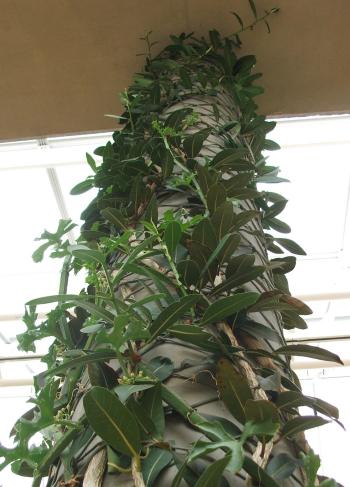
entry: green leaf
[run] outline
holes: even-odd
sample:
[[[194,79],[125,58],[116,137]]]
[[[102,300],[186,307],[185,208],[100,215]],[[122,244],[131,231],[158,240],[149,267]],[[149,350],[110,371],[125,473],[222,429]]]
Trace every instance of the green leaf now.
[[[125,403],[129,397],[130,396],[135,393],[138,392],[152,388],[156,384],[152,383],[149,383],[145,384],[121,384],[114,388],[114,390],[117,395],[122,403]]]
[[[315,487],[317,479],[317,473],[319,469],[321,464],[320,457],[314,453],[311,448],[307,454],[301,453],[302,460],[303,464],[306,474],[308,482],[307,487]]]
[[[223,449],[228,450],[231,457],[231,459],[227,467],[227,469],[233,472],[238,472],[242,468],[243,462],[243,454],[241,442],[233,439],[231,440],[222,441],[216,442],[208,442],[199,440],[195,443],[193,448],[190,452],[188,456],[186,461],[189,463],[218,449]]]
[[[59,365],[43,373],[43,377],[52,377],[60,374],[71,368],[95,362],[102,362],[117,358],[115,351],[109,350],[99,350],[99,351],[88,353],[90,354],[82,353],[80,356],[65,360]]]
[[[258,299],[260,295],[257,293],[247,292],[243,292],[245,293],[240,293],[224,298],[218,300],[213,303],[207,308],[201,321],[202,325],[219,321],[228,317],[235,313],[240,311],[255,303]]]
[[[71,195],[78,195],[86,192],[92,188],[94,187],[94,180],[90,178],[86,179],[86,180],[79,183],[72,188],[70,192]]]
[[[72,250],[72,255],[77,258],[85,262],[96,264],[100,264],[105,267],[105,256],[100,251],[96,250],[88,249],[89,248],[85,249],[82,249]]]
[[[161,392],[161,384],[157,383],[154,387],[145,391],[139,401],[141,405],[147,412],[151,419],[154,425],[159,438],[162,438],[163,436],[165,425],[164,411],[163,406]]]
[[[35,306],[43,304],[47,304],[56,302],[63,303],[68,303],[72,305],[76,305],[81,307],[85,309],[93,315],[106,321],[110,323],[114,323],[115,316],[111,313],[102,307],[96,305],[88,300],[94,297],[87,295],[81,295],[59,294],[35,299],[30,301],[25,304],[28,306]]]
[[[189,286],[194,285],[199,281],[201,271],[198,264],[192,260],[189,259],[178,262],[177,269],[182,280],[187,287],[191,287]]]
[[[141,438],[143,440],[149,440],[149,437],[156,438],[157,434],[156,432],[156,428],[150,416],[143,406],[133,397],[129,397],[127,403],[127,407],[132,413],[135,417],[139,427]]]
[[[102,210],[101,211],[102,216],[115,226],[118,230],[119,229],[127,230],[128,228],[127,220],[125,218],[119,210],[109,207],[111,208],[106,208]]]
[[[283,426],[281,430],[281,435],[284,436],[291,437],[301,432],[317,427],[318,427],[326,424],[330,422],[321,417],[313,415],[309,416],[299,416],[292,419],[287,422]]]
[[[134,417],[130,412],[114,394],[108,390],[102,387],[94,387],[86,393],[83,400],[85,412],[90,425],[97,434],[109,445],[117,451],[133,457],[138,457],[141,446],[139,429]]]
[[[165,127],[170,127],[175,129],[180,128],[180,127],[186,116],[191,114],[193,112],[192,108],[182,108],[174,111],[169,115],[165,122]]]
[[[233,226],[234,218],[233,206],[231,202],[225,202],[217,209],[211,218],[211,221],[218,239],[221,240],[226,234],[230,232]]]
[[[175,252],[176,247],[180,241],[182,233],[181,224],[177,221],[174,220],[167,224],[167,225],[165,229],[164,236],[164,240],[168,249],[170,255],[173,256]]]
[[[199,164],[197,164],[196,169],[198,178],[198,182],[201,189],[201,190],[205,196],[206,195],[212,185],[216,182],[216,178],[214,174],[213,173],[209,171],[207,167],[204,167]]]
[[[226,455],[225,457],[212,463],[209,467],[205,469],[205,470],[199,478],[194,487],[219,487],[223,472],[226,468],[231,460],[231,455]]]
[[[226,191],[224,185],[220,183],[214,183],[210,188],[206,196],[208,208],[211,214],[215,212],[218,207],[226,201]]]
[[[170,358],[161,356],[156,356],[149,361],[146,366],[146,372],[151,374],[158,378],[159,381],[161,382],[167,379],[172,373],[174,369],[174,364]]]
[[[296,262],[296,258],[293,256],[287,256],[283,258],[279,258],[271,259],[270,263],[270,267],[274,273],[279,274],[285,274],[290,272],[295,268]]]
[[[201,297],[200,295],[188,295],[173,303],[161,312],[153,322],[150,327],[149,330],[151,334],[151,338],[150,341],[152,341],[160,334],[169,328],[173,324],[181,318],[183,317],[186,312],[190,309],[198,302]]]
[[[33,252],[32,257],[33,261],[37,263],[42,261],[44,256],[45,251],[53,244],[50,241],[40,246]]]
[[[316,410],[321,413],[333,418],[338,419],[339,417],[339,413],[338,409],[334,406],[320,399],[313,397],[309,396],[305,396],[297,391],[286,391],[278,394],[276,402],[276,406],[281,409],[287,408],[295,408],[303,406],[307,406]]]
[[[266,139],[264,142],[263,148],[264,150],[268,150],[272,151],[275,150],[279,150],[282,148],[277,143],[269,139]]]
[[[189,158],[193,158],[197,156],[202,148],[204,142],[208,136],[210,132],[210,129],[205,129],[200,131],[185,138],[183,143],[183,147],[186,154]]]
[[[86,159],[88,164],[93,171],[96,172],[97,168],[96,163],[93,157],[88,153],[86,153]]]
[[[156,194],[153,194],[149,202],[145,212],[142,219],[148,222],[152,222],[153,224],[157,224],[158,220],[158,208],[157,199],[155,195]]]
[[[292,240],[284,238],[275,238],[274,240],[280,245],[288,251],[294,254],[299,255],[306,255],[306,252],[296,243]]]
[[[253,431],[258,437],[262,437],[264,442],[266,436],[268,437],[273,436],[279,428],[279,418],[278,411],[275,405],[271,402],[267,400],[248,400],[246,403],[244,408],[247,421],[246,425],[252,424],[253,428],[250,429],[250,433]],[[254,425],[262,426],[261,430],[258,428],[254,429]]]
[[[257,12],[256,7],[254,1],[255,0],[248,0],[249,2],[249,4],[255,18],[256,20],[257,18]]]
[[[194,325],[179,324],[174,326],[169,329],[171,335],[179,339],[197,346],[204,350],[210,351],[214,352],[220,350],[220,346],[214,342],[211,334],[204,331],[200,326]]]
[[[308,345],[300,344],[290,345],[282,347],[274,351],[277,354],[283,354],[293,356],[300,356],[337,363],[343,365],[343,363],[339,357],[339,356],[322,348]]]
[[[148,454],[145,459],[142,460],[142,473],[144,481],[146,487],[151,487],[161,472],[163,470],[169,465],[173,458],[172,452],[159,448],[153,447]]]
[[[229,359],[221,358],[217,365],[217,385],[220,397],[232,415],[240,422],[244,424],[246,420],[245,405],[247,401],[253,399],[252,393],[248,383],[242,375],[236,371]]]
[[[299,461],[285,453],[280,453],[273,457],[268,464],[266,468],[266,472],[276,480],[283,480],[289,477],[300,464],[300,461]]]
[[[254,266],[255,257],[252,255],[242,255],[231,258],[226,270],[226,280],[220,284],[215,287],[213,291],[213,295],[219,294],[223,292],[239,286],[254,279],[262,274],[265,270],[265,266]]]
[[[194,423],[196,427],[208,437],[215,441],[232,441],[234,438],[225,428],[222,423],[217,420],[210,418],[210,421],[205,421],[201,420]]]
[[[265,325],[256,322],[251,320],[246,319],[242,324],[236,325],[237,329],[248,333],[256,338],[261,338],[273,341],[273,342],[281,344],[282,342],[281,336],[274,330]],[[250,308],[247,312],[251,312]]]
[[[275,481],[270,475],[255,462],[248,456],[245,456],[243,466],[244,470],[255,480],[260,487],[281,487],[280,482],[278,485]]]
[[[231,258],[234,253],[237,249],[241,240],[241,236],[237,233],[232,234],[228,233],[221,239],[217,247],[213,253],[215,253],[215,258],[219,259],[221,263],[224,262],[228,262]],[[218,252],[218,257],[216,254]]]
[[[268,219],[273,218],[280,214],[284,209],[286,206],[288,202],[287,200],[281,200],[283,201],[278,201],[270,206],[265,212],[264,217],[264,218]]]
[[[270,219],[264,219],[264,223],[266,224],[273,229],[281,233],[289,233],[291,232],[291,228],[284,222],[276,218],[272,218]],[[278,240],[276,239],[275,239],[276,241]]]
[[[228,149],[224,149],[215,156],[211,163],[211,166],[219,168],[226,168],[231,166],[232,169],[234,169],[234,165],[236,161],[241,161],[241,158],[249,154],[248,150],[244,148],[235,149],[231,148],[226,148]],[[247,161],[247,167],[249,166],[249,162]]]

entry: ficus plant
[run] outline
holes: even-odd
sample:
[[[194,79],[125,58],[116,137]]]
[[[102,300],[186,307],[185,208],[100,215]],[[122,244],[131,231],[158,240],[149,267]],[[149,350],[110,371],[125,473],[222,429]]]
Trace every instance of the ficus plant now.
[[[58,294],[28,301],[24,318],[28,330],[17,337],[22,350],[35,351],[35,342],[49,336],[53,341],[44,359],[48,369],[34,378],[35,394],[32,407],[13,427],[14,448],[1,448],[2,466],[11,465],[14,474],[33,477],[33,486],[39,486],[46,476],[46,486],[216,486],[337,486],[334,480],[317,481],[318,459],[305,440],[304,431],[339,419],[337,408],[320,399],[304,395],[289,360],[295,355],[342,363],[338,356],[315,346],[286,344],[282,330],[307,327],[302,316],[312,312],[306,304],[291,296],[286,277],[304,251],[299,245],[285,236],[291,228],[278,217],[288,201],[276,191],[259,191],[259,183],[279,183],[278,168],[268,164],[267,151],[278,149],[278,145],[267,137],[276,124],[257,114],[255,99],[264,90],[254,83],[261,75],[253,72],[256,61],[254,56],[239,57],[240,33],[277,12],[277,8],[258,16],[254,3],[250,2],[255,20],[246,27],[237,13],[240,31],[224,38],[214,29],[206,39],[190,35],[171,36],[171,44],[153,58],[148,35],[145,69],[122,95],[125,110],[111,141],[86,158],[93,174],[71,190],[75,195],[97,187],[97,195],[81,215],[84,222],[76,244],[70,244],[67,235],[75,225],[70,221],[60,220],[56,233],[44,232],[34,260],[41,261],[45,252],[63,261]],[[77,272],[86,274],[86,286],[75,294],[67,293],[68,278]],[[38,307],[51,303],[53,307],[44,321],[38,320]],[[310,407],[310,415],[300,415],[299,406]],[[33,436],[40,431],[42,443],[33,443]]]

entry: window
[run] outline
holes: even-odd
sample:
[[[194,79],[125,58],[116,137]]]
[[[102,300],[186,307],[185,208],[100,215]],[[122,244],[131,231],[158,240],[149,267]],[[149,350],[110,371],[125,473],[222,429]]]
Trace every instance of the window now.
[[[272,137],[282,146],[282,150],[270,153],[270,161],[281,168],[280,176],[288,178],[291,182],[278,184],[272,189],[285,195],[290,200],[282,217],[292,228],[292,236],[309,254],[305,257],[299,257],[296,270],[288,276],[292,293],[304,300],[314,309],[314,314],[307,318],[309,330],[294,329],[286,334],[288,340],[322,346],[340,355],[347,367],[329,367],[329,363],[320,363],[311,359],[297,358],[292,361],[301,379],[306,393],[328,400],[340,408],[341,419],[349,431],[350,417],[345,404],[345,392],[350,384],[350,288],[350,230],[349,213],[350,163],[350,116],[345,116],[280,120]],[[54,231],[59,218],[70,218],[78,224],[80,213],[91,199],[91,191],[80,196],[71,196],[68,191],[90,173],[84,155],[110,139],[109,133],[91,135],[54,138],[0,144],[0,196],[2,212],[1,268],[0,347],[0,397],[3,413],[8,420],[0,425],[0,442],[9,446],[8,434],[13,423],[27,408],[25,402],[31,393],[32,376],[44,368],[39,358],[49,344],[42,341],[35,354],[25,355],[17,350],[16,335],[25,329],[21,321],[25,302],[32,298],[57,293],[60,262],[48,258],[39,264],[34,264],[30,256],[39,243],[33,241],[44,229]],[[335,475],[341,483],[347,480],[345,446],[350,440],[349,433],[343,432],[336,423],[309,432],[310,443],[323,458],[322,469],[325,474]],[[0,484],[9,485],[13,479],[7,470],[0,475]],[[27,478],[16,478],[16,485],[25,486],[32,484]],[[339,447],[335,453],[333,446],[333,434]]]

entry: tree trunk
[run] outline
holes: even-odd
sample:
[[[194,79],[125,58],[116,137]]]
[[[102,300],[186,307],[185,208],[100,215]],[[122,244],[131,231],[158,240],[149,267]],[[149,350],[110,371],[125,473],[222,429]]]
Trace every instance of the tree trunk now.
[[[286,232],[286,225],[275,217],[285,207],[286,199],[275,193],[257,192],[258,179],[277,181],[275,168],[267,165],[261,151],[276,148],[265,136],[274,125],[256,114],[252,98],[262,91],[253,84],[251,70],[256,60],[251,56],[235,59],[235,42],[210,33],[211,43],[181,36],[154,60],[148,59],[146,71],[125,94],[125,127],[114,134],[114,143],[95,151],[104,158],[93,179],[100,193],[83,215],[86,221],[81,235],[89,245],[73,249],[73,256],[89,270],[90,294],[107,313],[98,319],[90,304],[77,304],[90,312],[80,320],[80,327],[96,326],[87,336],[78,330],[75,338],[76,348],[87,350],[87,354],[105,350],[115,351],[117,359],[91,360],[85,368],[71,368],[70,374],[78,373],[75,388],[68,389],[69,375],[59,394],[71,390],[69,397],[70,420],[83,425],[67,449],[55,456],[49,474],[48,486],[144,486],[168,487],[202,485],[238,486],[259,485],[270,487],[307,485],[298,455],[308,449],[301,430],[309,428],[310,416],[302,425],[293,423],[298,406],[312,404],[300,392],[297,378],[290,369],[289,352],[283,336],[283,327],[303,326],[301,315],[309,312],[307,306],[290,296],[285,274],[296,265],[293,256],[270,260],[268,250],[281,254],[281,244],[301,254],[302,249],[291,241],[277,240],[264,231],[269,228]],[[135,387],[128,399],[120,394],[131,385]],[[113,306],[118,311],[108,326]],[[325,402],[321,412],[330,411]]]

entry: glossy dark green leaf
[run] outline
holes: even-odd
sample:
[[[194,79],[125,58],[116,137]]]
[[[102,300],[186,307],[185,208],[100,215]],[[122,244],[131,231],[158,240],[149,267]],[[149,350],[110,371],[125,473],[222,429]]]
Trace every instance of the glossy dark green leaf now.
[[[288,310],[283,310],[281,312],[283,323],[284,328],[289,329],[295,328],[302,329],[307,329],[307,324],[305,320],[299,316],[296,312]]]
[[[248,211],[243,211],[237,214],[235,214],[234,219],[234,223],[233,228],[236,230],[240,229],[243,226],[253,219],[260,218],[260,214],[258,211],[252,210],[246,210]]]
[[[90,382],[92,386],[101,386],[110,389],[114,388],[118,383],[118,374],[113,368],[106,364],[102,362],[91,362],[87,364],[87,370]]]
[[[173,256],[176,248],[181,238],[182,232],[180,223],[174,220],[175,221],[172,221],[166,226],[164,234],[164,240],[167,247],[170,255]]]
[[[253,431],[255,435],[264,439],[273,436],[279,428],[279,419],[278,410],[272,402],[268,400],[248,400],[244,407],[247,422],[246,425],[252,423],[251,431]],[[262,426],[262,428],[253,428],[257,425],[258,426]]]
[[[236,440],[232,439],[230,440],[215,442],[209,442],[200,440],[195,443],[187,458],[187,462],[189,463],[218,449],[225,449],[232,458],[226,468],[232,472],[238,472],[242,468],[243,462],[243,457],[242,444]]]
[[[156,377],[161,382],[167,379],[172,373],[174,369],[174,364],[170,358],[162,356],[156,356],[149,361],[146,365],[146,373],[150,373]]]
[[[152,487],[154,482],[162,471],[169,465],[173,458],[172,454],[170,451],[154,447],[149,450],[149,452],[145,459],[142,460],[142,473],[144,481],[146,487]]]
[[[215,212],[218,207],[226,201],[226,193],[224,185],[220,183],[216,183],[212,185],[208,191],[206,196],[208,208],[212,215]]]
[[[72,255],[80,260],[84,262],[96,264],[101,264],[99,265],[105,266],[105,257],[102,252],[92,249],[79,249],[75,250],[72,250]]]
[[[263,146],[264,149],[267,150],[273,151],[274,150],[279,150],[281,147],[275,142],[271,140],[267,139],[266,139]]]
[[[293,256],[287,256],[283,258],[279,258],[271,259],[270,264],[271,268],[274,273],[278,274],[282,273],[283,274],[290,272],[295,268],[296,262],[296,258]]]
[[[265,212],[264,214],[264,218],[268,219],[273,218],[277,216],[283,211],[286,206],[288,202],[287,200],[280,200],[282,201],[278,201],[270,206]]]
[[[191,114],[193,110],[190,108],[182,108],[174,111],[169,115],[165,122],[165,127],[170,127],[176,129],[180,128],[180,127],[186,116]]]
[[[241,255],[232,258],[229,263],[226,270],[226,280],[221,283],[214,288],[213,294],[215,295],[230,290],[254,279],[264,273],[266,267],[260,266],[253,266],[255,259],[253,255]]]
[[[96,163],[93,157],[88,153],[86,153],[86,159],[88,164],[93,171],[96,172],[97,168]]]
[[[326,424],[330,422],[321,417],[313,415],[309,416],[299,416],[294,418],[290,420],[285,424],[283,426],[281,430],[281,435],[284,436],[291,437],[301,432],[317,427],[318,427]]]
[[[142,219],[148,222],[152,222],[157,225],[158,219],[158,208],[157,199],[155,195],[153,195],[150,200],[148,204],[145,212]]]
[[[204,142],[208,136],[210,132],[210,129],[204,129],[185,138],[183,142],[183,147],[185,152],[188,157],[193,158],[197,156],[202,148]]]
[[[264,223],[268,224],[268,226],[277,231],[281,233],[290,233],[291,231],[291,229],[289,225],[288,225],[284,222],[276,218],[272,218],[268,219],[264,219]]]
[[[207,468],[205,470],[199,478],[194,487],[219,487],[221,482],[223,472],[228,465],[231,459],[231,455],[227,455],[221,459],[214,462]]]
[[[108,390],[102,387],[94,387],[85,394],[83,402],[86,415],[90,425],[99,436],[109,445],[116,450],[127,455],[134,457],[138,456],[141,446],[139,429],[134,417],[130,412],[114,394]]]
[[[92,298],[91,296],[85,295],[78,295],[63,294],[59,295],[53,295],[35,299],[30,301],[25,304],[29,306],[34,306],[43,304],[47,304],[57,302],[69,303],[79,306],[83,308],[93,315],[106,321],[110,323],[114,323],[115,316],[103,307],[97,305],[87,300]]]
[[[233,168],[235,162],[245,156],[250,152],[245,148],[236,149],[228,148],[224,149],[215,156],[211,163],[212,166],[219,168],[226,168],[231,166]]]
[[[192,234],[192,241],[197,242],[206,247],[212,251],[217,247],[218,241],[213,224],[209,220],[205,218],[196,225]]]
[[[199,279],[200,275],[200,269],[198,264],[192,260],[189,259],[178,262],[177,269],[184,284],[189,287],[197,283]]]
[[[237,326],[238,330],[241,330],[247,333],[256,338],[261,338],[272,341],[272,342],[280,344],[282,343],[282,339],[279,333],[265,325],[246,319],[241,325]],[[254,309],[254,304],[253,307]],[[250,313],[250,308],[249,311]]]
[[[343,365],[343,363],[339,357],[339,356],[322,348],[314,346],[303,344],[298,344],[294,345],[290,345],[282,347],[274,351],[277,354],[282,354],[292,356],[302,356],[325,361],[334,362]]]
[[[239,245],[241,240],[241,236],[237,233],[231,234],[226,234],[220,241],[215,251],[218,252],[218,258],[220,262],[228,262],[231,258],[237,249]],[[215,258],[217,257],[215,254]]]
[[[79,183],[72,188],[70,192],[71,195],[79,195],[88,191],[92,188],[94,187],[94,180],[92,179],[86,179],[86,180]]]
[[[159,438],[162,438],[163,436],[165,425],[165,420],[161,392],[160,384],[158,383],[152,388],[145,391],[139,401],[140,405],[146,410],[150,418],[155,426],[156,432]]]
[[[155,384],[153,383],[148,383],[144,384],[121,384],[114,388],[114,390],[118,397],[122,403],[125,403],[129,397],[133,394],[137,392],[143,391],[152,388]]]
[[[218,239],[221,240],[226,234],[230,232],[233,226],[234,221],[234,217],[233,206],[231,202],[225,202],[217,209],[211,218],[211,221]]]
[[[308,396],[304,396],[303,394],[296,391],[285,391],[279,393],[276,402],[276,406],[281,409],[297,408],[303,406],[307,406],[312,408],[316,410],[321,413],[333,418],[338,419],[339,417],[339,412],[337,408],[323,400],[314,397]]]
[[[291,475],[298,466],[300,466],[300,461],[297,460],[289,455],[285,453],[281,453],[276,455],[271,459],[266,468],[266,472],[276,480],[283,480],[291,476]]]
[[[242,374],[236,371],[231,362],[225,358],[221,358],[217,365],[217,385],[220,397],[232,415],[240,422],[244,424],[246,420],[245,407],[246,402],[253,399],[252,393],[248,383]]]
[[[209,248],[198,242],[192,241],[190,245],[190,252],[191,260],[195,261],[197,265],[201,270],[200,277],[200,284],[204,285],[209,279],[213,283],[217,274],[218,263],[214,260],[209,266],[209,267],[205,273],[202,273],[203,269],[206,269],[210,258],[211,252]]]
[[[256,302],[260,295],[258,293],[248,292],[243,292],[217,300],[209,306],[205,312],[201,322],[202,325],[219,321],[224,319],[246,308]]]
[[[149,330],[151,334],[151,342],[155,338],[160,334],[166,330],[173,324],[180,319],[183,318],[184,314],[192,308],[200,299],[200,295],[188,295],[173,303],[161,312],[153,322],[150,327]]]
[[[147,440],[151,437],[156,438],[157,436],[156,428],[147,410],[132,396],[127,400],[126,406],[131,412],[134,416],[138,424],[141,438],[141,440]],[[158,437],[161,439],[161,436]]]
[[[199,164],[198,163],[196,169],[197,171],[198,181],[200,188],[204,195],[205,196],[212,185],[216,182],[216,178],[214,174],[206,167],[204,167]]]
[[[114,208],[106,208],[102,210],[101,209],[101,213],[104,218],[105,218],[117,228],[120,229],[127,230],[128,226],[126,218],[124,217],[120,211]]]
[[[299,255],[306,255],[306,253],[298,244],[293,241],[289,239],[283,238],[275,238],[275,241],[284,248],[288,251],[294,254]]]
[[[262,468],[248,456],[245,456],[243,466],[244,470],[255,480],[260,487],[281,487],[279,483],[278,485],[275,480]]]

